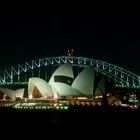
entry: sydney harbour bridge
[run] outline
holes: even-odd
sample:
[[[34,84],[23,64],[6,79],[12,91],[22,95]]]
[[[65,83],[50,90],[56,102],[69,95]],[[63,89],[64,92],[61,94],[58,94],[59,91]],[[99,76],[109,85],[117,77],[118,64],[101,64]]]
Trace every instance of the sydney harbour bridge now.
[[[69,63],[74,67],[76,68],[76,73],[79,73],[81,69],[85,68],[89,66],[94,66],[96,73],[99,73],[104,75],[114,82],[118,87],[135,88],[140,88],[140,76],[137,75],[133,73],[115,65],[102,61],[99,60],[82,57],[68,56],[60,56],[56,57],[43,58],[35,60],[34,60],[13,66],[3,70],[1,68],[0,73],[0,86],[13,85],[27,85],[29,77],[39,77],[44,79],[47,81],[58,66],[62,64]]]

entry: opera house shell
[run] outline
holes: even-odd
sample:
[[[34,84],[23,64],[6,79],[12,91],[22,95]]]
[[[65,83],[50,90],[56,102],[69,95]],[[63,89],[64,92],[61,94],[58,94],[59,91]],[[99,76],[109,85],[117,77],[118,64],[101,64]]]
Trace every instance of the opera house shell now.
[[[60,66],[55,70],[50,79],[48,82],[42,79],[37,77],[33,77],[29,78],[28,85],[28,97],[31,98],[54,98],[59,99],[62,97],[72,96],[77,97],[93,97],[93,93],[97,94],[95,95],[102,94],[101,92],[104,91],[104,82],[102,78],[95,89],[95,72],[94,67],[91,66],[82,70],[75,78],[74,75],[73,69],[71,64],[67,63]],[[10,99],[15,100],[16,100],[17,97],[22,98],[23,98],[24,94],[24,89],[14,90],[9,89],[5,88],[0,88],[0,97],[4,99],[4,95],[8,96]]]
[[[0,88],[0,100],[6,100],[6,99],[15,101],[18,97],[19,98],[22,99],[24,94],[24,88],[16,90],[14,90],[6,88]]]

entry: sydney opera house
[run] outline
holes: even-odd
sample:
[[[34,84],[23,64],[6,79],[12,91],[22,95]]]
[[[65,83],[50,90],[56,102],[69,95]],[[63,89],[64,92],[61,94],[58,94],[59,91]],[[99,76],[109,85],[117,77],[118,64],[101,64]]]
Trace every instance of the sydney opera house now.
[[[95,83],[95,79],[96,79],[94,67],[90,66],[82,70],[78,75],[74,76],[73,68],[69,62],[58,67],[51,76],[49,81],[44,81],[46,80],[37,77],[33,77],[29,78],[28,83],[28,98],[26,99],[60,99],[70,97],[83,97],[90,98],[103,95],[105,91],[105,86],[104,79],[102,78]],[[14,90],[6,88],[0,88],[0,100],[7,100],[7,99],[15,101],[15,100],[24,98],[25,90],[24,88]]]

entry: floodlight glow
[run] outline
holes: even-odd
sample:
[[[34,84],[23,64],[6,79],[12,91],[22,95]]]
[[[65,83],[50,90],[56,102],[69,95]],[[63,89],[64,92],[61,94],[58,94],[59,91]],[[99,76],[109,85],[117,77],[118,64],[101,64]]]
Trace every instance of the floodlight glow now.
[[[68,106],[65,106],[64,109],[68,109]]]

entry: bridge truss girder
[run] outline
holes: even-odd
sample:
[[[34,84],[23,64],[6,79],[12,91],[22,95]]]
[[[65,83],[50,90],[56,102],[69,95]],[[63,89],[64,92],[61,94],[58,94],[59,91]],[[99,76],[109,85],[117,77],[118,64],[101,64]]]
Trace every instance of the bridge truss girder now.
[[[84,68],[90,66],[94,66],[95,70],[100,73],[112,79],[116,82],[129,85],[130,86],[136,87],[140,87],[140,76],[137,75],[133,73],[115,65],[102,61],[99,60],[82,57],[76,57],[70,56],[72,57],[63,56],[59,56],[61,57],[55,57],[43,58],[35,60],[29,61],[31,62],[26,62],[23,64],[19,64],[15,66],[13,66],[7,69],[1,70],[0,71],[0,84],[6,84],[9,79],[12,84],[13,82],[13,80],[15,76],[21,77],[20,76],[21,74],[34,69],[37,68],[39,68],[43,66],[56,65],[60,65],[68,62],[72,64],[74,66],[82,67]]]

